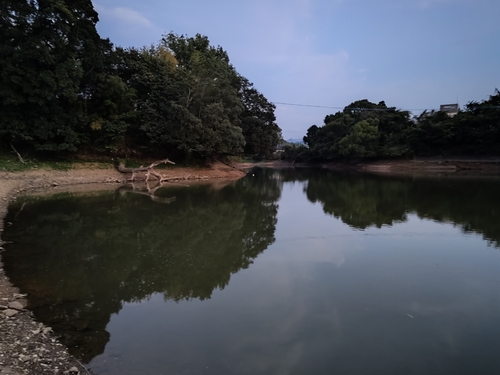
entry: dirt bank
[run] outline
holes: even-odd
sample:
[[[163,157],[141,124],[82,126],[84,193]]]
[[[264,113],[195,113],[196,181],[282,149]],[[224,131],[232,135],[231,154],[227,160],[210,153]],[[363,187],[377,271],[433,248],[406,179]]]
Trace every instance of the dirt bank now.
[[[450,158],[446,159],[440,158],[419,158],[421,159],[403,160],[391,160],[363,161],[351,164],[341,163],[330,163],[323,166],[332,170],[349,168],[362,171],[377,173],[424,175],[451,174],[458,174],[462,175],[471,174],[477,175],[484,174],[496,174],[500,173],[500,160],[489,158],[476,159],[466,158]]]
[[[36,170],[16,173],[0,172],[0,370],[0,375],[8,375],[73,374],[85,374],[90,373],[77,360],[69,355],[66,348],[58,342],[57,338],[52,334],[51,329],[36,321],[31,312],[25,309],[26,299],[9,281],[5,275],[1,258],[3,250],[1,236],[9,202],[13,200],[17,195],[27,191],[51,190],[55,191],[76,186],[78,190],[85,190],[86,186],[94,190],[96,184],[104,184],[108,187],[115,188],[122,184],[126,183],[126,176],[114,169],[96,169],[89,165],[80,165],[68,171],[58,171]],[[181,181],[185,183],[189,180],[235,179],[244,176],[244,172],[221,163],[217,163],[208,168],[182,168],[162,169],[158,171],[170,181]]]
[[[469,158],[465,157],[447,158],[422,158],[407,160],[382,160],[368,161],[364,160],[336,161],[328,163],[294,163],[283,161],[277,161],[254,163],[238,163],[234,165],[239,168],[247,170],[253,167],[274,168],[305,168],[309,167],[322,168],[337,171],[356,171],[385,174],[438,175],[444,174],[448,175],[452,174],[463,175],[469,174],[478,175],[496,175],[500,174],[500,158]]]

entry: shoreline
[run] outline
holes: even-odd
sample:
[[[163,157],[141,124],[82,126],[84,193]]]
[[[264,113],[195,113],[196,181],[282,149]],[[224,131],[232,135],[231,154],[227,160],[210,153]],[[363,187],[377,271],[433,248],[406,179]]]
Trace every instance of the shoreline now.
[[[254,167],[271,168],[321,168],[333,171],[346,172],[360,172],[395,175],[427,175],[431,176],[446,175],[465,175],[469,174],[478,175],[500,175],[500,158],[451,158],[447,159],[439,158],[421,158],[417,159],[383,159],[370,161],[359,159],[360,160],[307,163],[300,162],[296,163],[282,161],[278,161],[251,163],[234,163],[238,168],[247,169]]]
[[[67,348],[59,342],[57,336],[52,333],[51,329],[38,322],[30,311],[25,308],[27,304],[26,296],[20,294],[19,290],[11,284],[5,273],[2,260],[3,244],[1,237],[9,204],[19,195],[28,192],[54,192],[71,190],[88,191],[105,188],[116,188],[127,183],[126,176],[113,168],[103,169],[92,169],[84,166],[66,171],[48,170],[33,170],[22,172],[0,172],[0,375],[83,374],[92,373],[74,357],[69,354]],[[157,169],[160,173],[173,183],[177,181],[188,181],[193,182],[221,180],[232,180],[244,177],[245,171],[216,162],[209,168],[185,168]]]

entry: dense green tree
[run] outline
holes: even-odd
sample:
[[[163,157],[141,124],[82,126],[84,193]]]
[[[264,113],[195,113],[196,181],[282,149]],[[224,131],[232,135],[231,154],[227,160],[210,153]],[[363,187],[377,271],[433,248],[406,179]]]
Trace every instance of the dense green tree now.
[[[353,126],[349,135],[341,139],[338,145],[339,149],[339,154],[343,156],[366,157],[373,157],[377,155],[377,149],[379,136],[378,131],[378,119],[369,119],[360,121]]]
[[[440,111],[424,112],[412,120],[408,111],[400,111],[386,105],[384,101],[374,104],[365,99],[354,102],[347,106],[343,110],[325,117],[323,126],[312,125],[303,138],[309,149],[303,149],[297,156],[297,150],[285,150],[285,158],[302,161],[314,160],[319,161],[348,158],[401,157],[416,155],[497,155],[499,151],[497,146],[500,141],[500,94],[497,89],[494,94],[487,100],[479,103],[471,102],[454,117]]]
[[[402,111],[387,107],[384,102],[374,104],[365,99],[352,103],[339,112],[326,116],[322,128],[314,125],[309,128],[303,141],[308,145],[309,150],[302,153],[298,158],[304,160],[329,160],[337,158],[368,157],[388,157],[401,156],[408,153],[409,149],[405,143],[406,132],[411,124],[408,112]]]
[[[438,111],[424,112],[415,118],[414,124],[407,133],[408,143],[416,155],[498,155],[498,143],[500,139],[500,94],[497,89],[493,95],[487,101],[468,103],[463,110],[453,117],[448,116],[445,112]]]
[[[275,123],[274,108],[248,81],[239,75],[230,63],[227,53],[220,47],[212,47],[207,37],[198,34],[192,38],[171,33],[165,36],[159,46],[139,49],[114,49],[110,41],[100,38],[95,28],[98,18],[90,0],[7,0],[0,3],[0,63],[2,67],[0,75],[0,141],[15,146],[25,146],[48,151],[76,151],[81,150],[114,152],[119,154],[156,153],[183,155],[195,154],[202,157],[243,153],[246,135],[249,140],[248,152],[264,157],[270,156],[279,138],[279,129]]]
[[[235,68],[230,64],[228,55],[222,48],[210,46],[208,38],[199,34],[191,38],[170,33],[162,39],[162,45],[172,52],[177,62],[175,74],[179,79],[179,98],[176,104],[183,106],[191,116],[184,114],[184,118],[190,118],[189,122],[196,125],[197,144],[192,147],[187,151],[195,151],[203,155],[234,154],[242,152],[245,144],[241,129],[240,115],[243,110],[243,106],[238,95],[240,80]],[[199,122],[194,121],[195,117]]]
[[[1,69],[0,80],[0,136],[3,140],[14,144],[29,145],[39,150],[57,151],[62,150],[76,150],[81,141],[78,130],[82,114],[78,109],[78,96],[81,83],[91,59],[86,57],[94,42],[100,39],[95,29],[98,18],[90,0],[7,0],[0,3],[0,63]]]
[[[275,109],[275,105],[271,103],[245,78],[241,76],[240,98],[245,109],[240,116],[242,129],[245,140],[245,154],[250,155],[258,159],[262,159],[269,158],[276,151],[276,147],[281,139],[281,131],[276,122],[276,118],[274,114]]]
[[[135,98],[134,103],[135,113],[128,117],[126,136],[127,148],[136,152],[142,151],[149,152],[162,151],[166,153],[182,151],[187,152],[196,145],[200,120],[191,114],[184,106],[177,104],[180,100],[181,81],[174,73],[176,61],[170,58],[166,51],[158,47],[137,49],[127,49],[117,48],[115,52],[117,61],[115,74],[119,76],[134,92]]]
[[[127,132],[130,146],[150,152],[159,152],[186,156],[193,153],[204,156],[211,156],[221,154],[234,154],[242,151],[243,139],[240,127],[236,125],[241,106],[235,90],[230,88],[226,94],[227,84],[215,77],[211,77],[217,73],[211,70],[206,58],[198,51],[193,52],[193,60],[189,64],[195,71],[180,67],[174,53],[168,47],[161,45],[140,49],[117,49],[118,58],[117,73],[134,91],[136,98],[135,107],[136,113],[130,124]]]
[[[135,110],[134,105],[136,102],[135,90],[131,88],[119,77],[115,75],[106,75],[97,82],[97,87],[91,98],[88,106],[92,109],[87,113],[90,130],[87,129],[87,133],[90,132],[90,136],[92,147],[98,151],[109,151],[121,153],[126,151],[127,147],[126,142],[126,135],[130,125],[130,121],[135,118]]]

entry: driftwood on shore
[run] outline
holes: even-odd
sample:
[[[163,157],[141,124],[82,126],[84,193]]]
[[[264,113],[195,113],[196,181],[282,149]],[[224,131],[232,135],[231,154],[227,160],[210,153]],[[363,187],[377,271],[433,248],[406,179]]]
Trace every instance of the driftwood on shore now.
[[[168,159],[165,159],[154,162],[148,166],[143,166],[136,168],[128,168],[120,161],[116,169],[120,172],[125,174],[130,173],[132,174],[130,181],[135,181],[136,174],[141,172],[145,172],[145,181],[149,181],[150,176],[153,176],[161,182],[168,179],[163,176],[154,170],[154,166],[155,167],[162,164],[176,164]]]

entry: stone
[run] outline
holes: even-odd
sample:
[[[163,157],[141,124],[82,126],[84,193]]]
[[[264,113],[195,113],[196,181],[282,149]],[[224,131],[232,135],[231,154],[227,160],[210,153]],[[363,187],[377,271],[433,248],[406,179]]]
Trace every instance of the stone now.
[[[3,311],[4,315],[8,317],[12,317],[18,314],[18,310],[8,309]]]
[[[2,375],[19,375],[20,373],[12,368],[10,367],[2,367],[1,369],[0,367],[1,372],[0,373]]]
[[[17,301],[13,301],[8,304],[8,306],[10,309],[21,310],[24,308],[22,304],[21,303]]]

